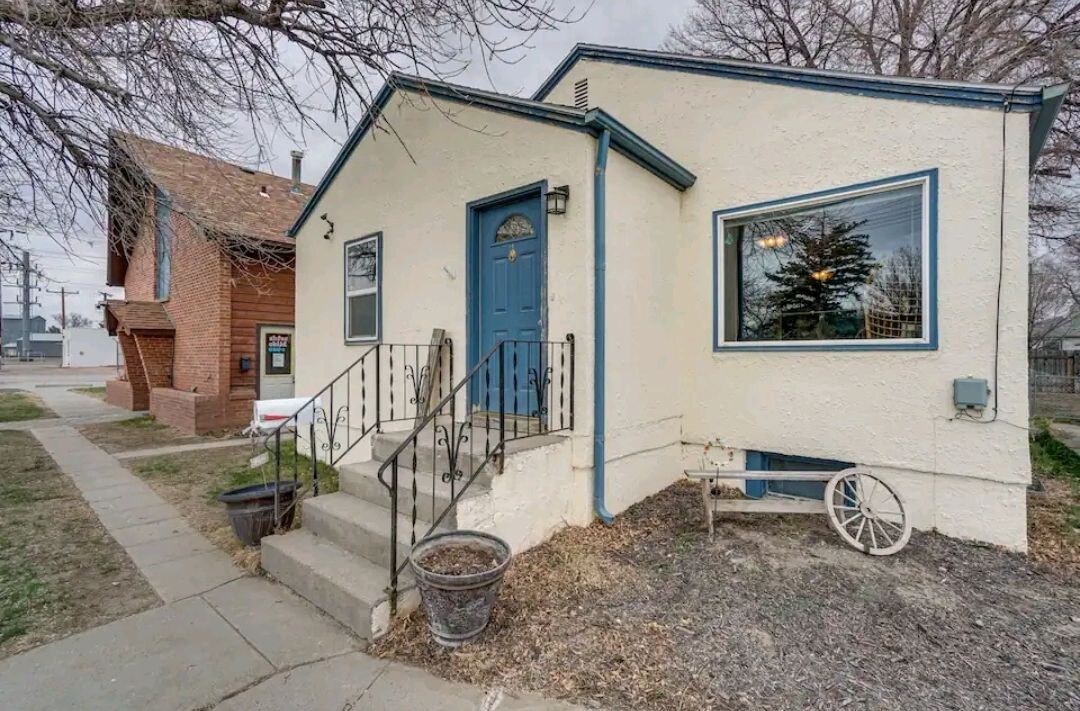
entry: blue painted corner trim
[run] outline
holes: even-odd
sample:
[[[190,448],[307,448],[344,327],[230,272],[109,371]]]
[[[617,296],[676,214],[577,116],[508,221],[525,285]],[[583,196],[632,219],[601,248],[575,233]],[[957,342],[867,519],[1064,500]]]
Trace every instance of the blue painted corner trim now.
[[[611,523],[614,517],[606,507],[605,401],[606,373],[605,369],[606,335],[606,173],[608,152],[612,135],[606,128],[600,135],[597,144],[596,166],[594,173],[594,384],[593,430],[593,455],[594,481],[593,504],[595,513],[604,523]]]
[[[1042,110],[1032,114],[1030,125],[1029,154],[1029,168],[1033,168],[1042,150],[1070,87],[1069,83],[1065,83],[1044,88],[1041,95],[1042,103]]]
[[[713,352],[734,352],[877,351],[931,351],[939,349],[938,317],[938,168],[926,170],[788,197],[717,210],[712,213],[713,307],[712,340]],[[928,279],[927,287],[929,304],[927,319],[927,336],[925,341],[915,342],[891,343],[886,339],[835,341],[824,343],[805,343],[797,341],[751,341],[722,343],[720,329],[721,296],[719,292],[721,243],[719,224],[725,216],[762,211],[785,206],[798,201],[811,200],[908,182],[923,179],[926,185],[928,237],[927,241]]]
[[[396,90],[405,90],[425,94],[438,99],[459,102],[591,134],[598,137],[606,130],[611,134],[611,146],[678,190],[687,190],[697,180],[694,174],[608,114],[600,110],[586,111],[519,98],[394,72],[373,100],[371,105],[348,138],[287,234],[293,238],[313,212],[325,193],[357,146],[378,119]]]

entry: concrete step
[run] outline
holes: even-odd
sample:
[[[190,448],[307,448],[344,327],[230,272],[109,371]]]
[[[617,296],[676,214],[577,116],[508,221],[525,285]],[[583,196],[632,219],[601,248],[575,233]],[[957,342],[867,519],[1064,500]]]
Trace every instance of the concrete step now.
[[[417,438],[415,450],[417,472],[430,478],[434,467],[436,477],[448,472],[449,455],[444,434],[446,429],[433,430],[429,425]],[[484,459],[488,447],[497,447],[499,434],[494,426],[489,432],[480,424],[465,429],[463,437],[460,441],[456,467],[466,479]],[[373,434],[372,451],[373,459],[384,463],[412,433],[403,430]],[[518,439],[512,439],[506,442],[507,456],[538,447],[546,446],[562,440],[562,435],[539,435],[525,436],[523,431]],[[498,464],[492,460],[480,473],[473,485],[480,483],[487,485],[498,470]],[[401,468],[413,469],[413,448],[410,444],[398,455],[399,477]],[[462,426],[460,423],[451,430],[455,443],[462,434]]]
[[[498,441],[498,433],[493,427],[488,434],[482,428],[476,429],[467,428],[460,440],[461,424],[452,429],[453,443],[458,445],[457,468],[465,479],[478,467],[485,457],[485,444],[495,447]],[[448,472],[450,459],[442,426],[434,431],[429,425],[417,438],[415,452],[416,459],[415,468],[418,473],[427,475],[430,480],[433,469],[438,477]],[[372,441],[373,459],[386,462],[401,443],[405,442],[411,432],[398,431],[375,434]],[[413,468],[413,448],[409,445],[398,457],[398,466],[409,469]],[[496,468],[490,464],[479,474],[477,481],[489,482]]]
[[[340,491],[335,493],[306,499],[303,504],[303,528],[351,553],[361,556],[379,566],[388,568],[390,564],[390,509]],[[397,527],[397,562],[399,566],[406,561],[411,547],[413,529],[417,540],[423,537],[431,523],[418,519],[414,530],[410,518],[399,513],[394,517]]]
[[[387,570],[305,530],[296,530],[284,535],[269,536],[262,540],[261,565],[268,573],[366,640],[373,640],[386,632],[390,619],[390,605],[388,593],[389,575]],[[406,570],[400,589],[398,611],[404,613],[417,607],[418,595]]]
[[[390,491],[377,478],[378,471],[383,463],[376,460],[346,465],[339,467],[339,488],[343,492],[388,509],[390,505]],[[417,475],[417,519],[430,523],[450,505],[452,488],[437,475],[433,483],[430,471],[425,475]],[[398,490],[397,507],[400,514],[411,515],[413,499],[411,470],[400,468],[398,475]],[[476,480],[466,491],[465,497],[481,496],[489,492],[488,485]],[[452,510],[441,523],[443,527],[452,528],[456,527],[456,511]],[[455,484],[455,493],[461,487]],[[390,476],[389,470],[386,475],[389,482]]]

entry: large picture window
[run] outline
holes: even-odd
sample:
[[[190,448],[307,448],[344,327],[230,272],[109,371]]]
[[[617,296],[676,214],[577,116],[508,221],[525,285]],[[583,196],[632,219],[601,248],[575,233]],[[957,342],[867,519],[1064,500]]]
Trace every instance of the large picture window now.
[[[936,176],[934,171],[881,182],[716,213],[717,258],[716,348],[776,347],[930,348],[934,346],[932,263],[934,256],[932,229]]]
[[[375,234],[345,243],[345,333],[347,341],[358,342],[378,340],[380,332],[380,298],[381,234]]]

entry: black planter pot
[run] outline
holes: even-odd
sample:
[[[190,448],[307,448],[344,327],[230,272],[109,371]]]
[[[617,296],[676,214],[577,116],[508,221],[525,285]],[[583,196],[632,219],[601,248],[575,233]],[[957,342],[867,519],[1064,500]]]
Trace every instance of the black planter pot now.
[[[479,635],[486,628],[506,570],[511,560],[511,551],[508,544],[496,536],[476,531],[455,531],[436,535],[423,539],[414,546],[410,554],[409,562],[420,592],[430,631],[436,642],[447,647],[457,647]],[[442,548],[459,546],[481,547],[491,551],[497,562],[493,568],[479,573],[462,575],[439,574],[424,568],[418,562],[432,552]]]
[[[263,537],[272,534],[275,528],[274,512],[274,495],[276,486],[279,493],[279,505],[282,516],[282,527],[287,529],[291,526],[295,513],[294,500],[299,484],[294,481],[282,481],[277,485],[273,482],[247,486],[226,491],[218,495],[217,500],[225,504],[231,525],[236,536],[246,545],[255,547],[259,546]]]

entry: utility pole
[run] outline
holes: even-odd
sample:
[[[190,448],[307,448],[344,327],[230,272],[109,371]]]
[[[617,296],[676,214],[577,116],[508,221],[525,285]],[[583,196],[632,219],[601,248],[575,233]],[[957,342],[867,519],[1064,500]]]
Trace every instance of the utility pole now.
[[[47,293],[59,294],[61,298],[61,321],[60,325],[61,331],[67,328],[66,309],[66,295],[76,295],[80,293],[79,291],[66,290],[66,287],[62,287],[57,291],[46,289]]]
[[[31,282],[30,284],[31,271],[30,256],[29,251],[24,249],[22,253],[22,326],[23,329],[20,359],[25,360],[29,358],[31,346],[30,331],[30,309],[31,303],[30,296]]]

